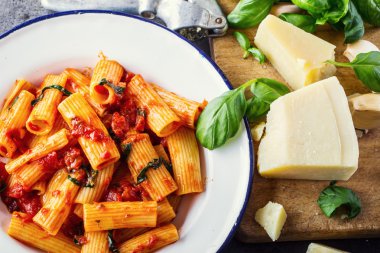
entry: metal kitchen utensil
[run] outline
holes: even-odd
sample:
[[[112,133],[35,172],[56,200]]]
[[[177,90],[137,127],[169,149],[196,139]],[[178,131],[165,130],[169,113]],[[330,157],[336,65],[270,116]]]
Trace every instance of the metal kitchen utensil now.
[[[216,0],[41,0],[42,5],[47,9],[56,11],[79,10],[99,9],[104,10],[112,10],[121,11],[141,16],[155,21],[161,23],[163,22],[168,28],[178,31],[185,29],[190,33],[202,33],[206,34],[210,37],[220,36],[224,35],[227,29],[227,21]]]

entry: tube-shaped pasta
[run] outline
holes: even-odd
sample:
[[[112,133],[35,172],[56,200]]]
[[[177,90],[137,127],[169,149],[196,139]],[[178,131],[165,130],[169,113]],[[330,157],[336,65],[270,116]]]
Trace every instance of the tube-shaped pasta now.
[[[102,202],[91,204],[83,204],[84,227],[86,232],[117,229],[123,228],[146,227],[155,227],[157,220],[157,202],[153,201],[147,201],[141,202]]]
[[[31,149],[30,149],[23,154],[12,160],[7,164],[6,163],[5,168],[9,174],[13,173],[23,165],[30,161],[33,161],[45,156],[49,153],[60,149],[67,145],[69,141],[67,137],[67,129],[63,129],[51,136],[44,142],[37,145]]]
[[[128,91],[133,97],[135,101],[138,106],[147,110],[147,123],[149,127],[156,135],[160,137],[164,137],[169,135],[178,129],[180,125],[180,119],[170,108],[151,86],[145,82],[141,75],[137,75],[132,78],[127,87]]]
[[[170,160],[162,144],[160,144],[155,146],[154,147],[154,148],[159,157],[161,157],[167,161],[169,162]]]
[[[194,130],[182,127],[171,135],[167,137],[167,142],[173,168],[174,177],[177,183],[178,187],[176,194],[180,195],[197,192],[202,192],[204,189],[204,185],[202,179],[201,173],[199,153],[198,146],[195,135]]]
[[[83,219],[83,204],[75,204],[73,211],[73,213],[82,219]]]
[[[102,117],[106,111],[106,107],[96,102],[90,95],[90,89],[89,87],[91,80],[86,76],[79,71],[75,69],[69,68],[68,67],[65,71],[71,83],[67,88],[72,90],[73,93],[77,92],[81,94],[92,107],[99,116]]]
[[[105,127],[91,106],[89,105],[81,94],[75,93],[63,101],[58,107],[58,109],[63,118],[73,131],[77,132],[79,136],[78,141],[82,148],[93,169],[97,170],[101,170],[118,161],[120,157],[120,154],[114,142],[110,137]]]
[[[31,191],[37,191],[37,195],[43,196],[46,191],[47,183],[48,182],[44,180],[40,180],[31,187]]]
[[[23,189],[27,191],[31,189],[33,185],[34,185],[46,174],[46,170],[43,165],[40,161],[33,161],[33,162],[25,164],[18,169],[16,173],[12,174],[16,174],[17,178],[21,185],[22,185]]]
[[[195,124],[200,114],[204,107],[204,104],[194,101],[187,99],[165,89],[155,84],[151,84],[155,90],[158,94],[164,101],[175,113],[181,120],[184,125],[193,129],[195,128]]]
[[[106,81],[111,83],[116,86],[118,85],[123,75],[124,71],[123,67],[117,62],[111,60],[101,59],[97,64],[94,69],[93,75],[91,79],[90,88],[90,95],[97,103],[105,105],[105,104],[109,104],[114,102],[116,98],[115,92],[111,86],[107,84],[100,84],[103,79]]]
[[[176,215],[172,207],[166,198],[165,199],[157,203],[157,224],[158,226],[163,225],[169,223],[174,219]],[[126,228],[128,229],[124,229],[116,230],[116,234],[117,242],[120,243],[125,241],[137,235],[143,234],[144,233],[150,230],[150,228]]]
[[[14,238],[27,244],[47,252],[58,253],[80,253],[80,249],[73,242],[73,241],[65,236],[60,232],[54,236],[50,235],[38,226],[32,222],[26,222],[24,221],[27,215],[23,213],[14,212],[12,216],[11,222],[8,230],[8,234]]]
[[[17,99],[11,107],[7,109],[8,111],[0,130],[0,155],[10,158],[12,157],[17,149],[17,146],[13,139],[15,137],[21,139],[24,137],[26,131],[25,131],[24,127],[32,108],[31,103],[34,98],[34,95],[27,91],[21,91]]]
[[[75,203],[79,203],[83,204],[87,203],[91,203],[99,201],[105,191],[110,183],[111,182],[114,171],[114,164],[111,164],[102,170],[98,172],[93,188],[87,187],[82,187],[79,192],[75,200]]]
[[[67,178],[59,187],[52,191],[52,197],[46,202],[38,213],[33,217],[33,221],[41,227],[51,235],[56,235],[69,214],[70,212],[73,201],[80,187]],[[81,180],[80,175],[73,175],[77,180]]]
[[[43,92],[43,97],[34,107],[27,121],[26,126],[27,130],[32,133],[38,135],[43,135],[48,134],[53,127],[57,112],[57,105],[61,102],[62,96],[62,92],[56,89],[48,89]],[[63,73],[59,75],[47,75],[44,80],[42,85],[42,89],[46,88],[53,85],[58,85],[65,89],[67,78],[66,74]]]
[[[178,240],[179,238],[178,232],[176,228],[173,224],[169,224],[164,226],[151,230],[143,234],[133,238],[127,241],[120,245],[119,250],[120,253],[128,253],[133,252],[146,253],[153,252],[158,249],[170,244]]]
[[[81,253],[108,253],[109,251],[108,235],[108,231],[100,231],[96,232],[87,232],[84,234],[87,240],[87,243],[82,246],[82,248]]]
[[[66,169],[61,169],[57,171],[50,180],[45,193],[42,197],[41,199],[42,203],[42,205],[45,205],[53,196],[52,192],[54,191],[67,180],[67,174],[65,170]]]
[[[63,119],[61,115],[57,115],[57,116],[55,121],[53,127],[49,133],[45,135],[33,135],[32,139],[31,137],[28,143],[29,148],[33,148],[34,147],[40,143],[42,143],[46,141],[48,137],[52,136],[53,135],[62,129],[69,129],[68,125],[66,123]]]
[[[35,93],[36,89],[36,87],[34,86],[29,82],[23,79],[19,79],[21,80],[16,80],[15,84],[7,95],[2,109],[0,114],[1,123],[6,118],[8,111],[8,110],[15,101],[15,100],[22,90],[25,90],[31,93]]]
[[[148,134],[136,134],[128,136],[127,142],[132,141],[132,148],[127,160],[128,166],[136,183],[139,175],[144,170],[149,163],[155,160],[159,159],[159,157],[151,143],[150,139]],[[154,169],[149,169],[145,172],[146,178],[141,184],[144,189],[150,196],[153,200],[157,201],[161,201],[168,195],[176,190],[177,186],[164,164],[161,164],[158,168]]]

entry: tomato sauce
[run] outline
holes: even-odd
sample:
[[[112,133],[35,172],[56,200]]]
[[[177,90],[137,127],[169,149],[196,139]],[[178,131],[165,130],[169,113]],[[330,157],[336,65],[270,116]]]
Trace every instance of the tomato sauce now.
[[[106,192],[104,197],[104,201],[110,202],[115,201],[142,201],[143,191],[143,190],[140,186],[136,186],[128,182],[122,181],[117,183],[111,184]]]
[[[112,141],[109,136],[99,129],[97,129],[85,123],[85,122],[78,118],[74,118],[71,122],[72,126],[71,135],[75,138],[83,137],[91,140],[97,142],[107,142]]]

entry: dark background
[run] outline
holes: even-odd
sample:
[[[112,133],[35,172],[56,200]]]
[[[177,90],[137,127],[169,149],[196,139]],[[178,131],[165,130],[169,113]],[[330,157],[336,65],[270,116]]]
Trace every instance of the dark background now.
[[[42,15],[49,14],[50,12],[42,8],[39,0],[0,0],[0,34],[25,21]],[[285,253],[292,252],[290,253],[306,252],[308,246],[310,242],[307,241],[303,242],[282,242],[259,244],[247,244],[239,242],[237,239],[233,238],[226,248],[222,251],[225,253],[234,252],[239,253],[257,252],[264,253]],[[380,239],[348,239],[344,240],[338,240],[316,241],[320,243],[343,250],[351,252],[359,252],[357,253],[367,252],[371,253],[380,252]],[[209,54],[210,52],[209,45],[207,40],[205,40],[196,42],[196,45]],[[380,222],[380,221],[373,221],[376,222]]]

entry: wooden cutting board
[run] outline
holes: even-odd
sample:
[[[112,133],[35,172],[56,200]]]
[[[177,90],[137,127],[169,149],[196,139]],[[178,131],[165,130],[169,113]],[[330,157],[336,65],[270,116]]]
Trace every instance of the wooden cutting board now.
[[[243,242],[265,242],[270,240],[263,229],[254,221],[254,215],[257,209],[262,207],[269,201],[281,203],[287,212],[288,217],[279,240],[286,241],[346,238],[360,238],[380,236],[380,128],[370,132],[359,139],[360,152],[359,169],[348,182],[338,182],[338,185],[349,187],[357,193],[362,203],[362,213],[353,220],[340,219],[340,217],[328,218],[323,215],[316,202],[321,191],[328,185],[329,181],[283,180],[275,179],[266,179],[260,176],[255,169],[253,187],[247,208],[236,236]],[[214,56],[216,62],[235,88],[248,80],[263,77],[269,77],[284,82],[284,80],[268,62],[261,65],[251,57],[245,60],[242,58],[243,52],[232,35],[233,29],[229,29],[227,35],[213,40]],[[355,93],[368,93],[368,91],[355,76],[354,72],[347,68],[339,68],[336,75],[344,87],[347,95]],[[328,27],[323,26],[319,28],[316,35],[336,45],[336,61],[348,61],[342,54],[345,49],[342,33],[334,31]],[[364,38],[380,47],[380,28],[367,27]],[[218,0],[227,15],[234,7],[238,0]],[[249,37],[252,44],[256,29],[256,28],[243,30]],[[255,150],[259,144],[255,143]]]

